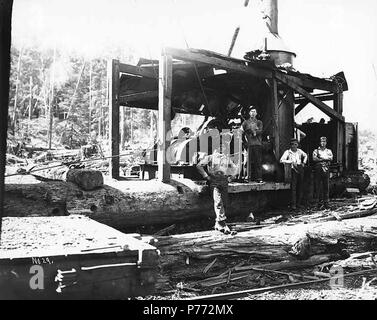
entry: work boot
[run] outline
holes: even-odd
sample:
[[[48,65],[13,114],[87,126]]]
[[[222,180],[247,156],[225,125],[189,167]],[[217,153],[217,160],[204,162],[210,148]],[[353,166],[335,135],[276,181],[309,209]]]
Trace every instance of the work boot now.
[[[216,221],[214,228],[217,231],[219,231],[225,234],[231,234],[232,232],[225,222],[226,221]]]

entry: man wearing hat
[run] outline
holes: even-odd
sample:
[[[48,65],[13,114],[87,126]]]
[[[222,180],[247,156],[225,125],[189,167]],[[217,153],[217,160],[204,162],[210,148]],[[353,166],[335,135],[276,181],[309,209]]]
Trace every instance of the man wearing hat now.
[[[243,122],[241,127],[246,137],[248,152],[247,170],[248,180],[250,183],[252,180],[252,171],[256,181],[260,183],[262,182],[262,141],[263,123],[256,118],[257,114],[257,110],[252,106],[250,106],[249,111],[249,118]]]
[[[320,137],[320,146],[313,151],[313,160],[315,164],[315,177],[316,189],[318,200],[318,206],[320,206],[322,199],[325,209],[329,208],[329,176],[330,178],[329,169],[330,164],[333,159],[333,154],[331,150],[326,148],[327,142],[327,137]]]
[[[291,139],[290,145],[290,149],[286,150],[282,156],[280,160],[281,163],[288,164],[291,166],[291,191],[292,199],[291,206],[292,210],[296,210],[297,204],[301,205],[303,185],[304,175],[304,167],[307,163],[308,156],[304,151],[298,148],[298,139]]]

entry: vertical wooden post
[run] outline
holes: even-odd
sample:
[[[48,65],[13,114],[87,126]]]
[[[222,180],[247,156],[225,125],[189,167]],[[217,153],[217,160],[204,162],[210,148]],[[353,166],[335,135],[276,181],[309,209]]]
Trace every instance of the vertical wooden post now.
[[[119,179],[119,145],[120,141],[119,126],[119,108],[119,100],[118,100],[120,80],[119,61],[114,59],[108,62],[108,70],[109,92],[109,130],[110,154],[112,158],[110,158],[109,172],[112,179]]]
[[[157,158],[158,164],[158,179],[163,182],[170,182],[170,164],[165,160],[167,159],[166,154],[170,144],[170,139],[168,136],[171,132],[171,105],[172,83],[172,57],[163,52],[160,58],[159,65],[159,93],[158,116],[158,154]]]
[[[151,145],[154,145],[155,140],[154,137],[154,131],[153,129],[154,125],[153,116],[153,112],[154,111],[150,110],[150,133],[151,141]]]
[[[270,92],[271,98],[271,104],[273,120],[272,130],[274,141],[274,152],[277,160],[279,160],[281,155],[280,154],[280,147],[279,126],[279,108],[277,86],[277,81],[275,77],[273,76],[271,80]]]
[[[344,123],[336,120],[336,151],[335,149],[336,155],[336,161],[341,164],[344,165],[345,154],[345,150],[344,146],[345,142],[345,127]],[[334,110],[338,112],[340,114],[342,114],[343,110],[343,94],[344,93],[341,92],[334,94]]]
[[[0,56],[0,241],[1,239],[2,220],[4,210],[3,206],[4,202],[4,177],[5,171],[6,151],[7,137],[8,117],[9,95],[9,87],[10,65],[11,28],[13,0],[0,0],[0,41],[1,45]]]
[[[120,138],[121,150],[123,150],[125,145],[125,122],[126,124],[125,117],[125,107],[120,107],[120,133],[121,137]]]

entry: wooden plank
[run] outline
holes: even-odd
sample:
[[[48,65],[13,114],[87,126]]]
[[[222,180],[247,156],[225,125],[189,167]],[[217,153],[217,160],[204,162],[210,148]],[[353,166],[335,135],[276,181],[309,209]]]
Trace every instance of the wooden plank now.
[[[280,183],[272,182],[258,183],[254,182],[256,183],[229,183],[228,190],[229,193],[238,193],[254,191],[264,191],[283,190],[289,190],[290,188],[290,183]]]
[[[10,61],[11,62],[10,56],[11,36],[11,24],[13,0],[1,0],[0,3],[1,10],[0,11],[0,41],[1,45],[0,56],[0,241],[1,239],[2,219],[4,207],[3,208],[4,198],[4,180],[6,156],[7,133],[8,121],[9,90]]]
[[[272,78],[272,72],[268,70],[254,67],[256,66],[248,65],[247,67],[246,63],[238,62],[227,60],[225,56],[224,59],[217,57],[210,57],[202,53],[195,52],[191,52],[187,50],[172,48],[165,48],[167,54],[171,55],[174,58],[179,59],[185,61],[189,61],[202,63],[214,66],[223,69],[236,72],[249,74],[256,77],[263,78]]]
[[[345,121],[343,116],[337,112],[309,93],[294,82],[292,81],[283,74],[281,73],[276,73],[276,78],[281,82],[292,88],[294,90],[299,93],[305,97],[314,105],[331,118],[343,122]]]
[[[156,73],[152,70],[147,70],[142,68],[142,67],[130,65],[122,63],[119,63],[119,69],[120,73],[125,73],[133,75],[145,77],[155,79],[157,78],[157,73]]]
[[[274,138],[274,151],[276,159],[280,159],[280,145],[279,124],[279,105],[277,87],[277,82],[275,78],[273,77],[271,81],[270,91],[271,99],[271,107],[273,116],[273,120],[272,125],[273,129],[272,130]]]
[[[157,158],[158,164],[158,179],[163,182],[170,182],[170,164],[166,161],[167,157],[166,158],[167,151],[170,145],[170,140],[166,138],[171,132],[171,105],[172,83],[172,56],[164,52],[160,58],[159,79],[159,94],[158,117],[158,130],[159,142]]]
[[[114,59],[108,62],[108,70],[109,90],[110,88],[109,97],[109,119],[110,141],[110,152],[111,156],[109,169],[110,175],[113,179],[119,179],[119,147],[120,141],[119,124],[120,120],[119,107],[119,101],[118,97],[120,85],[120,79],[119,60],[114,60]]]
[[[147,91],[135,93],[119,96],[119,103],[120,105],[124,105],[130,102],[146,99],[155,98],[159,97],[158,96],[158,92],[157,90],[155,91]]]

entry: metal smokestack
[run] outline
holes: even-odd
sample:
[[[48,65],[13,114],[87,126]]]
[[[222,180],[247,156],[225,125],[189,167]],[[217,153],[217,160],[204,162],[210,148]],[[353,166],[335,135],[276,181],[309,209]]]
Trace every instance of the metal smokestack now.
[[[293,58],[297,55],[289,49],[281,38],[278,33],[278,0],[261,0],[261,7],[262,17],[264,21],[266,30],[260,47],[257,49],[267,52],[276,65],[280,65],[288,63],[293,65]]]
[[[277,35],[278,33],[278,9],[277,0],[261,0],[262,6],[263,19],[264,19],[268,29],[270,32]]]

